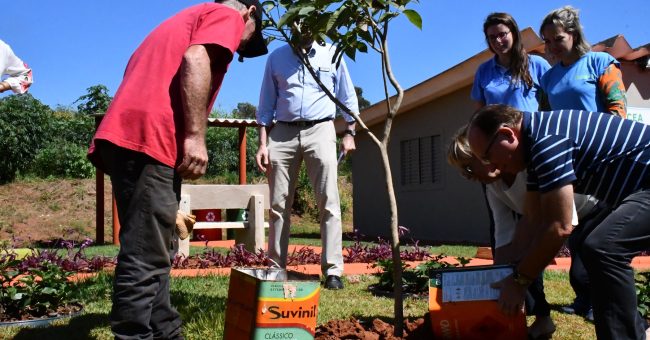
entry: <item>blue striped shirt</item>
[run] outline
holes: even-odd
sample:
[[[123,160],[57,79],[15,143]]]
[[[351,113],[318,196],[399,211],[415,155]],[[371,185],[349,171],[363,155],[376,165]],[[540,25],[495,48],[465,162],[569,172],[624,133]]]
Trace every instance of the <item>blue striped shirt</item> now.
[[[592,195],[614,206],[627,196],[641,188],[647,188],[650,183],[650,175],[648,169],[650,162],[650,129],[647,125],[604,113],[575,110],[562,110],[542,112],[523,112],[522,137],[527,153],[526,158],[528,166],[528,190],[534,191],[547,192],[573,182],[574,192]]]
[[[284,121],[310,121],[328,118],[334,118],[337,110],[335,103],[323,91],[306,68],[301,63],[289,45],[284,45],[271,53],[268,57],[262,84],[257,112],[257,121],[260,125],[269,126],[273,124],[273,120]],[[350,77],[345,61],[342,59],[337,69],[332,60],[335,50],[329,43],[322,47],[317,43],[313,43],[308,57],[319,78],[332,94],[352,111],[358,113],[358,102],[354,86]],[[353,117],[343,114],[345,120],[349,122],[355,121]]]

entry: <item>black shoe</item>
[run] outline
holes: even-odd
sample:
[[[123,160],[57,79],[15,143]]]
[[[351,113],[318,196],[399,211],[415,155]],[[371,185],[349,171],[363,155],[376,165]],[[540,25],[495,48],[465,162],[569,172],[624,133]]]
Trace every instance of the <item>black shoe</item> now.
[[[342,282],[339,276],[333,275],[328,275],[325,282],[325,289],[330,289],[334,290],[343,289],[344,287]]]
[[[561,312],[568,314],[572,314],[584,317],[587,320],[593,322],[594,320],[593,313],[593,309],[590,307],[585,310],[584,308],[580,309],[575,308],[575,304],[572,304],[568,306],[562,306],[561,308]]]

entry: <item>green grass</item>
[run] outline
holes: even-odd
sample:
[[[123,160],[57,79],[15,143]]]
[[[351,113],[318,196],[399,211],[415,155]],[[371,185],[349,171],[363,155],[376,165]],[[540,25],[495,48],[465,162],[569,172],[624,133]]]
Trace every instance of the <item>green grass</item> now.
[[[183,321],[185,339],[221,339],[225,320],[225,309],[228,293],[228,277],[213,276],[196,278],[173,278],[171,284],[171,294],[172,304],[180,311]],[[79,296],[85,307],[85,313],[69,321],[61,321],[50,327],[39,329],[0,328],[0,339],[11,338],[43,340],[41,339],[112,339],[109,323],[110,301],[112,276],[103,274],[98,277],[79,285]],[[359,283],[346,282],[346,289],[339,291],[321,290],[318,320],[319,325],[333,319],[345,319],[353,316],[359,319],[369,319],[380,318],[388,322],[392,321],[393,300],[382,297],[375,297],[367,291],[368,285],[378,282],[377,276],[361,276]],[[570,286],[567,273],[546,271],[545,276],[545,292],[552,309],[552,316],[558,328],[554,336],[557,339],[595,339],[594,326],[577,316],[563,314],[559,312],[561,306],[569,304],[575,297]],[[317,224],[304,223],[304,225],[292,227],[291,243],[317,246],[321,245]],[[476,253],[476,246],[456,246],[442,245],[428,248],[432,254],[444,254],[457,257],[473,257]],[[404,313],[406,317],[416,318],[424,316],[428,309],[428,300],[408,298],[404,302]],[[85,251],[88,256],[98,255],[115,256],[119,247],[112,245],[88,247]],[[192,246],[190,252],[194,254],[203,252],[204,246]],[[352,245],[353,241],[344,241],[344,246]],[[529,317],[527,322],[532,323],[533,319]]]
[[[90,246],[84,249],[84,251],[87,257],[100,256],[105,256],[112,257],[117,256],[119,250],[119,246],[115,245],[102,245],[98,246]],[[204,246],[190,246],[190,255],[200,254],[204,252],[205,248]],[[32,253],[31,249],[24,248],[14,249],[18,252],[19,256],[23,257]],[[229,249],[221,248],[216,248],[214,249],[220,252],[227,252]],[[66,253],[68,251],[64,249],[59,249],[58,252],[62,253]],[[79,249],[74,249],[73,252],[75,252]],[[39,249],[44,249],[42,248],[36,248]]]
[[[179,310],[184,321],[184,336],[188,339],[221,339],[225,320],[225,309],[228,293],[228,277],[218,276],[193,278],[173,278],[171,284],[171,297],[173,305]],[[0,328],[0,339],[62,339],[66,340],[79,339],[112,339],[109,323],[111,285],[112,277],[106,273],[78,285],[79,297],[85,307],[85,313],[68,321],[60,321],[50,327],[37,329]],[[359,319],[369,319],[380,318],[391,323],[393,304],[393,300],[386,298],[373,296],[367,290],[368,285],[377,282],[377,278],[372,276],[361,276],[359,283],[346,282],[346,289],[338,291],[321,290],[319,308],[318,325],[333,319],[344,319],[353,316]],[[553,338],[560,339],[595,339],[594,326],[580,317],[558,313],[560,306],[570,303],[574,297],[566,273],[547,271],[545,275],[546,295],[552,307],[552,315],[558,328]],[[412,318],[423,317],[428,309],[427,300],[409,298],[404,301],[404,316]],[[530,316],[528,322],[533,322]]]

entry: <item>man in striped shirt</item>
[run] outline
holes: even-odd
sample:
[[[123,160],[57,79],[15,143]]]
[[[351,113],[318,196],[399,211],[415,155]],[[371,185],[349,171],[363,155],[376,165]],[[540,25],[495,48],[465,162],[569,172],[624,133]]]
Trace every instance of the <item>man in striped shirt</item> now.
[[[590,194],[612,206],[613,212],[587,233],[580,255],[585,264],[591,282],[597,338],[608,339],[644,339],[645,322],[638,314],[633,271],[629,263],[639,252],[650,248],[650,126],[603,113],[572,110],[541,112],[522,112],[505,105],[489,105],[478,111],[471,119],[468,131],[468,139],[473,153],[485,163],[489,163],[504,172],[528,171],[528,189],[525,205],[525,215],[543,225],[538,240],[518,264],[513,275],[493,285],[501,289],[500,304],[505,313],[512,313],[521,308],[527,286],[553,258],[573,229],[571,221],[573,193]]]

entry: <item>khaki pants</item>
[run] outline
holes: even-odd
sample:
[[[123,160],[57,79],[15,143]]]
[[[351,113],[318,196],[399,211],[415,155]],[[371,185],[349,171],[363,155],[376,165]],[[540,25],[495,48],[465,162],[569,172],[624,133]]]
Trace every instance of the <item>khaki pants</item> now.
[[[270,161],[269,182],[271,198],[270,225],[268,245],[269,257],[281,267],[285,269],[287,261],[290,227],[290,216],[301,163],[304,159],[309,178],[316,197],[319,216],[323,251],[321,255],[321,265],[323,274],[341,276],[343,272],[342,241],[342,231],[339,194],[337,184],[336,134],[332,120],[309,127],[290,126],[282,123],[277,123],[269,133],[268,149]]]

